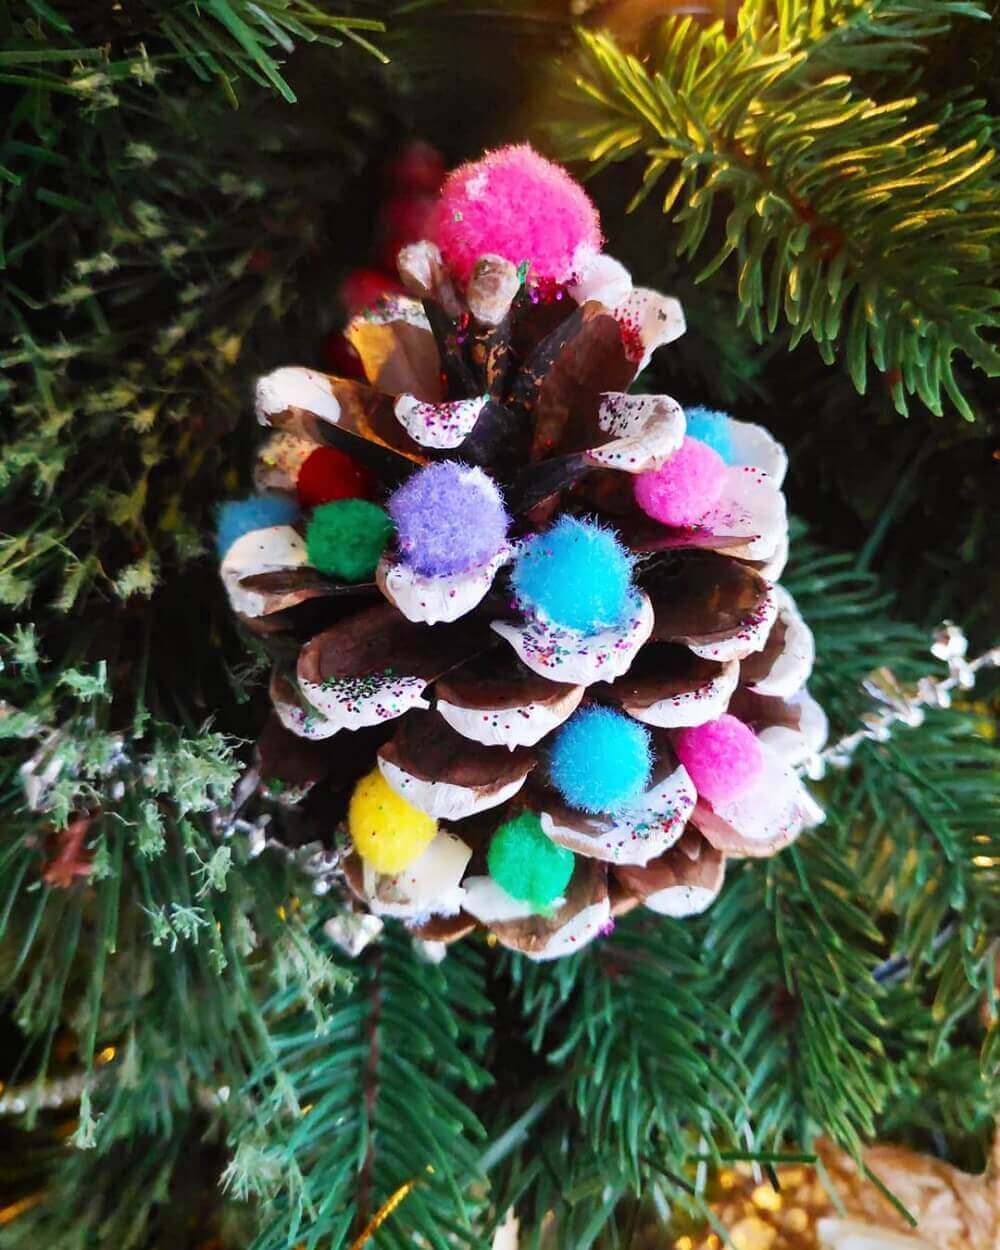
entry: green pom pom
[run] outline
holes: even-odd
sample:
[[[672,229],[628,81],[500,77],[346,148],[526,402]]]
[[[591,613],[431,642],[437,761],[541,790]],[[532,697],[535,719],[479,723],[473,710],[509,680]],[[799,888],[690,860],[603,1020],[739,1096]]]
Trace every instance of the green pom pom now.
[[[384,510],[371,502],[360,499],[345,499],[323,504],[315,509],[306,531],[306,546],[310,563],[320,572],[348,582],[360,582],[372,577],[392,532],[392,522]]]
[[[574,853],[551,841],[544,833],[538,816],[534,812],[526,811],[498,828],[491,842],[487,856],[490,875],[512,897],[539,907],[549,904],[563,893],[572,875],[574,867]]]

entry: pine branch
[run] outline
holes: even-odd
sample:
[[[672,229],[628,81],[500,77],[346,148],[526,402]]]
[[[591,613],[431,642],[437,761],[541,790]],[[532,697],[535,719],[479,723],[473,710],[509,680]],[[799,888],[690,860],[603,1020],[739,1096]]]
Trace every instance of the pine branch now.
[[[8,35],[0,62],[0,80],[44,93],[85,95],[127,84],[130,78],[148,81],[181,65],[201,81],[217,81],[234,107],[238,102],[234,86],[240,78],[277,90],[286,101],[295,102],[296,95],[281,72],[281,64],[300,43],[318,43],[340,48],[347,39],[383,60],[387,59],[366,39],[366,33],[384,33],[384,25],[379,19],[327,13],[325,5],[305,0],[204,0],[198,7],[172,0],[140,0],[117,9],[99,10],[90,4],[65,0],[51,7],[31,0],[18,0],[5,15]]]
[[[367,1227],[375,1244],[401,1248],[419,1237],[438,1250],[457,1244],[481,1245],[473,1221],[484,1205],[471,1186],[481,1177],[477,1160],[484,1130],[466,1104],[471,1094],[486,1088],[490,1079],[478,1061],[486,1037],[482,955],[468,948],[454,951],[440,968],[421,963],[407,935],[390,930],[373,956],[351,966],[358,976],[353,992],[332,1000],[319,1030],[295,986],[270,1001],[274,1059],[261,1065],[246,1092],[248,1115],[234,1136],[235,1156],[226,1176],[235,1193],[262,1195],[261,1231],[253,1250],[283,1250],[291,1244],[338,1249]],[[375,1222],[372,1217],[387,1211],[395,1197],[399,1210]]]
[[[701,29],[689,18],[666,22],[652,67],[623,52],[605,35],[583,33],[581,64],[572,77],[578,116],[554,129],[561,155],[602,165],[642,154],[646,164],[634,204],[668,181],[662,204],[680,226],[676,250],[690,259],[717,245],[697,277],[703,281],[727,262],[737,267],[740,314],[759,341],[784,318],[793,329],[791,346],[810,334],[827,364],[841,355],[858,390],[864,392],[871,363],[887,376],[898,411],[906,413],[906,394],[916,394],[937,414],[945,392],[966,418],[973,415],[953,372],[956,351],[990,376],[1000,373],[1000,354],[989,336],[999,323],[994,274],[1000,254],[1000,216],[990,122],[974,104],[940,106],[935,114],[919,95],[872,97],[864,71],[878,70],[887,79],[908,65],[919,45],[956,16],[984,16],[974,6],[930,1],[827,5],[801,0],[773,9],[769,0],[753,0],[739,9],[737,34],[729,41],[720,24]],[[713,224],[724,211],[723,240]]]

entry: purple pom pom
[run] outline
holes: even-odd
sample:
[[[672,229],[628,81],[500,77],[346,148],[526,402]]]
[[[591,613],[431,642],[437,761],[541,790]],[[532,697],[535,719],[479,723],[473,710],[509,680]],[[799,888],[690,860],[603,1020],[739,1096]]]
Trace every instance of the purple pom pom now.
[[[388,510],[396,526],[399,550],[406,563],[423,576],[446,576],[464,572],[488,563],[505,544],[509,521],[498,488],[481,469],[450,461],[442,461],[428,466],[414,474],[388,501]]]

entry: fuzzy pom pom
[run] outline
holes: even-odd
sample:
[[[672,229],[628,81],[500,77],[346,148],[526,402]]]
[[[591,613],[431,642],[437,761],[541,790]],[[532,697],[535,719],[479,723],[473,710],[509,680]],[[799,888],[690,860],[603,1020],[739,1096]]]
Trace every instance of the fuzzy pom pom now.
[[[711,803],[736,797],[749,788],[763,769],[763,757],[760,744],[750,728],[734,716],[727,714],[719,718],[696,727],[676,731],[673,741],[678,758],[688,773],[699,795]]]
[[[374,870],[381,873],[395,873],[403,870],[421,854],[436,835],[437,823],[432,817],[414,807],[390,788],[377,767],[356,784],[348,808],[348,830],[357,853]]]
[[[346,499],[323,504],[315,509],[306,530],[306,545],[309,562],[320,572],[348,582],[360,582],[372,576],[392,533],[392,523],[384,510],[373,503],[359,499]]]
[[[430,237],[440,247],[444,260],[460,282],[467,282],[480,255],[498,255],[518,266],[526,262],[531,279],[566,284],[576,275],[585,254],[599,252],[601,236],[598,212],[582,188],[559,166],[543,158],[526,144],[499,149],[453,171],[446,180],[430,228]]]
[[[497,828],[490,844],[487,857],[490,876],[512,897],[541,909],[562,895],[572,875],[574,867],[574,853],[551,841],[543,831],[539,818],[534,812],[526,811]]]
[[[509,522],[499,491],[493,482],[481,469],[450,461],[441,461],[427,466],[414,474],[390,498],[388,508],[397,529],[399,550],[406,563],[423,576],[449,576],[487,564],[505,544]]]
[[[406,144],[391,161],[386,172],[388,185],[395,190],[433,194],[440,190],[446,174],[444,159],[439,150],[424,140],[415,140]]]
[[[513,568],[512,585],[522,610],[539,615],[560,626],[586,633],[622,624],[628,613],[632,595],[632,565],[630,557],[615,535],[594,523],[564,515],[548,530],[531,537],[522,546]]]
[[[724,485],[726,465],[721,456],[708,444],[686,436],[680,448],[658,469],[636,475],[633,488],[637,504],[647,515],[669,526],[690,526],[696,524],[719,499]]]
[[[349,317],[371,308],[380,300],[392,295],[402,293],[404,289],[398,280],[391,274],[377,269],[359,267],[348,273],[338,289],[338,296]]]
[[[374,493],[374,482],[368,470],[347,454],[331,447],[317,447],[302,464],[297,477],[296,487],[300,505],[304,508],[312,508],[336,500],[356,498],[370,499]]]
[[[702,406],[697,406],[685,410],[686,432],[689,437],[706,444],[718,453],[726,463],[732,463],[733,451],[728,414],[722,411],[710,410]]]
[[[418,242],[426,237],[431,218],[436,208],[437,200],[435,195],[405,192],[391,198],[383,205],[379,215],[376,231],[380,241],[378,256],[379,263],[388,270],[395,269],[399,251],[407,245]]]
[[[575,714],[556,735],[549,762],[550,778],[567,804],[586,812],[597,813],[617,810],[636,800],[648,786],[651,773],[650,733],[636,721],[609,708],[594,706]]]
[[[227,501],[219,506],[217,514],[217,548],[220,556],[224,556],[230,547],[245,534],[255,530],[293,523],[299,517],[299,509],[294,501],[283,495],[254,495],[244,499]]]

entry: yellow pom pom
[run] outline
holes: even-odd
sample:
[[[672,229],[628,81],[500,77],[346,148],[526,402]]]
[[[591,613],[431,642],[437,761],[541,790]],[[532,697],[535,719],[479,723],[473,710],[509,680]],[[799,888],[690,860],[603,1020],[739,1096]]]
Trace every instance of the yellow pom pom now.
[[[437,833],[437,823],[434,818],[417,809],[391,789],[377,767],[357,783],[349,804],[348,829],[359,856],[378,873],[394,873],[406,868],[425,848]]]

